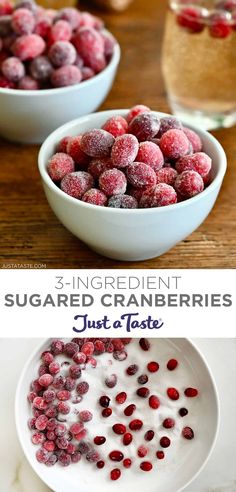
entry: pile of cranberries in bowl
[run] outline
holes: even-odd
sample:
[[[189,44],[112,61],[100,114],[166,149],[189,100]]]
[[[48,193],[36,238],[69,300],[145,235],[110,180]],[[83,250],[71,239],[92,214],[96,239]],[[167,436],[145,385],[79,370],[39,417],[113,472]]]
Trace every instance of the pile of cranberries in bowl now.
[[[32,0],[20,0],[14,5],[8,0],[0,0],[0,88],[27,90],[34,90],[56,88],[74,85],[91,78],[105,69],[112,57],[116,42],[112,35],[105,30],[103,21],[87,12],[82,12],[72,7],[66,7],[59,10],[46,9],[38,5]]]
[[[169,116],[161,118],[147,106],[141,105],[136,105],[128,111],[126,116],[115,115],[109,118],[101,128],[96,128],[76,136],[67,136],[57,143],[56,153],[49,159],[47,166],[48,173],[54,183],[64,192],[74,198],[89,204],[122,209],[152,208],[172,205],[193,197],[202,192],[211,180],[212,159],[203,150],[202,141],[196,132],[184,127],[180,121],[174,117]]]
[[[179,375],[179,371],[185,368],[179,354],[177,359],[173,349],[170,357],[165,357],[158,361],[158,355],[152,351],[155,341],[144,338],[135,340],[130,338],[85,338],[75,338],[69,341],[54,339],[42,353],[36,367],[38,377],[33,380],[27,397],[29,404],[31,416],[28,421],[32,443],[37,446],[36,459],[40,463],[50,467],[56,464],[65,467],[75,464],[89,463],[96,470],[104,469],[108,479],[117,480],[131,468],[137,473],[148,472],[159,469],[160,460],[171,459],[169,455],[172,448],[177,452],[176,446],[180,444],[186,446],[188,441],[193,441],[198,430],[191,426],[195,411],[195,400],[199,399],[199,389],[188,385],[192,378],[186,373]]]

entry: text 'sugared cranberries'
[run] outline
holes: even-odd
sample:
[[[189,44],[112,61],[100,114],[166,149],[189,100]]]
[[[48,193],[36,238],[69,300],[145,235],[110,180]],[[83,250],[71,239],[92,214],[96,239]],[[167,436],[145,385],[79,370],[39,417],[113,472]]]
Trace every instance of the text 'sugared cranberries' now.
[[[187,154],[188,154],[189,150],[189,141],[183,130],[173,129],[173,130],[169,130],[163,134],[160,140],[160,146],[161,150],[166,158],[171,159],[178,159],[182,157]]]
[[[157,451],[156,453],[156,457],[161,460],[164,459],[165,455],[163,451]]]
[[[119,479],[121,475],[121,473],[120,469],[116,468],[117,469],[113,469],[110,473],[110,477],[112,481],[113,480],[114,481]]]
[[[137,373],[137,372],[139,368],[137,364],[133,364],[129,366],[126,370],[127,375],[131,376]]]
[[[148,472],[152,470],[153,466],[151,463],[152,462],[144,461],[146,462],[142,462],[140,465],[140,469],[143,471]]]
[[[109,456],[110,460],[114,461],[119,462],[123,460],[124,456],[122,452],[118,450],[113,450],[115,451],[110,452]]]
[[[167,389],[167,393],[168,397],[172,400],[178,400],[179,398],[179,393],[177,389],[172,387],[171,387]]]
[[[94,183],[93,177],[88,173],[84,171],[77,171],[79,172],[74,172],[66,174],[62,180],[61,183],[61,189],[67,194],[73,197],[78,199],[82,198],[82,197],[86,191],[93,187]]]
[[[182,431],[182,435],[185,439],[190,440],[194,438],[194,430],[193,432],[192,428],[188,427],[184,427]]]
[[[79,412],[79,418],[81,421],[82,422],[88,422],[92,420],[93,416],[92,412],[91,412],[87,410],[84,410]]]
[[[158,409],[160,405],[160,401],[158,397],[155,395],[151,395],[149,399],[149,406],[153,409]]]
[[[127,396],[126,392],[121,392],[115,396],[117,397],[115,398],[117,403],[119,404],[123,404],[126,401],[127,397]]]
[[[110,398],[108,396],[104,395],[102,395],[99,400],[99,403],[101,407],[105,408],[109,407],[110,402]]]
[[[136,419],[132,420],[129,424],[129,426],[130,430],[137,431],[135,430],[140,430],[142,428],[143,424],[143,422],[139,419]]]
[[[163,422],[163,427],[167,429],[173,428],[175,425],[175,420],[171,418],[166,418]]]
[[[142,458],[143,457],[145,457],[148,453],[148,448],[146,446],[142,445],[140,447],[139,445],[137,452],[138,456]]]
[[[108,196],[117,195],[125,193],[127,186],[127,181],[126,177],[124,173],[118,169],[113,168],[115,169],[110,169],[102,173],[99,178],[99,186],[102,191]]]
[[[132,434],[127,432],[127,434],[126,432],[123,436],[123,443],[126,447],[127,446],[132,442],[133,438]]]
[[[76,390],[79,395],[83,395],[87,393],[89,390],[89,385],[86,381],[82,381],[84,382],[80,382],[76,387]]]
[[[116,168],[122,168],[126,167],[134,161],[137,155],[139,146],[137,138],[133,135],[127,133],[117,138],[116,139],[111,152],[111,157],[113,164]]]
[[[109,408],[104,408],[102,411],[102,416],[106,418],[110,416],[112,414],[112,410],[109,406]]]
[[[139,341],[139,344],[142,349],[142,350],[147,351],[150,349],[150,345],[149,341],[145,338],[141,338]]]
[[[115,138],[124,134],[125,134],[128,127],[128,124],[126,120],[121,116],[117,115],[112,117],[106,121],[102,128],[112,134]]]
[[[170,359],[167,363],[167,369],[170,371],[172,371],[176,369],[178,365],[178,361],[175,359]]]
[[[186,388],[184,392],[185,396],[190,397],[194,397],[198,396],[198,390],[195,388],[189,387],[187,388]]]
[[[131,404],[129,405],[125,408],[124,413],[127,416],[131,416],[134,412],[136,410],[136,406],[135,404]]]
[[[153,361],[152,361],[148,363],[147,366],[148,371],[152,373],[157,372],[159,369],[159,364],[157,362]]]
[[[115,433],[119,435],[121,435],[125,434],[126,430],[126,426],[124,424],[118,423],[116,424],[114,424],[112,428],[114,432]]]
[[[101,445],[105,443],[106,442],[106,438],[103,436],[96,436],[94,439],[94,443],[97,445]]]
[[[106,463],[102,460],[99,460],[96,464],[97,468],[101,469],[104,468],[105,464]]]
[[[191,170],[187,170],[178,175],[175,182],[175,190],[181,195],[186,198],[190,198],[202,192],[204,188],[204,183],[202,178],[198,172]]]
[[[171,441],[167,436],[163,436],[160,440],[160,446],[164,448],[166,448],[170,446],[171,442]]]
[[[184,408],[180,408],[178,413],[179,413],[180,416],[183,417],[187,415],[188,414],[188,410],[187,409],[183,407]]]
[[[142,385],[147,383],[149,379],[147,375],[143,374],[144,375],[140,375],[137,380],[138,382],[138,383]]]
[[[180,26],[185,28],[192,33],[197,33],[201,32],[204,28],[205,25],[203,20],[202,11],[201,9],[194,7],[190,6],[182,9],[180,11],[177,16],[177,21]]]
[[[160,127],[160,120],[158,116],[154,113],[149,111],[149,112],[142,113],[137,116],[133,119],[129,125],[128,130],[131,134],[135,135],[140,142],[144,141],[149,140],[157,135]]]
[[[152,110],[148,107],[144,105],[136,105],[130,109],[126,119],[129,124],[133,119],[134,118],[140,114],[145,113],[150,111]]]
[[[110,155],[111,148],[114,143],[114,137],[108,132],[102,129],[95,129],[87,132],[83,134],[81,141],[81,150],[91,157],[99,158],[100,157],[106,157]]]
[[[130,468],[132,465],[132,460],[129,458],[127,458],[123,460],[123,466],[126,468]]]
[[[147,441],[151,441],[154,437],[155,434],[153,430],[150,430],[146,431],[146,432],[144,436],[144,439]]]
[[[206,153],[202,152],[196,152],[196,153],[186,156],[183,157],[177,161],[176,165],[176,169],[179,174],[180,174],[185,171],[190,170],[196,171],[203,178],[205,178],[209,173],[211,169],[212,161],[212,160]]]
[[[150,390],[146,387],[141,387],[137,389],[136,393],[139,397],[143,398],[147,398],[149,396],[150,392]]]

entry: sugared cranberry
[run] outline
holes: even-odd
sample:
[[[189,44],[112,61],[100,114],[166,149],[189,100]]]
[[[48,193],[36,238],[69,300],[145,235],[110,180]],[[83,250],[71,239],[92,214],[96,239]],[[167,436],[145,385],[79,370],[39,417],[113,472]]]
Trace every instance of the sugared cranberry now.
[[[71,378],[76,379],[78,379],[81,375],[81,368],[77,365],[71,365],[69,369],[69,371]]]
[[[121,473],[120,469],[116,468],[117,469],[113,469],[110,473],[110,477],[112,481],[113,480],[114,481],[119,479],[121,475]]]
[[[71,457],[70,455],[65,452],[67,451],[62,451],[58,456],[58,461],[61,466],[66,467],[70,465],[71,461]]]
[[[36,432],[32,435],[31,439],[32,443],[36,445],[41,444],[43,444],[46,440],[46,439],[45,435],[41,432]]]
[[[132,434],[127,432],[127,433],[124,434],[123,439],[123,443],[126,447],[127,446],[132,442],[133,438]]]
[[[89,390],[89,385],[86,381],[82,381],[84,382],[80,382],[76,387],[76,390],[79,395],[83,395],[87,393]]]
[[[91,342],[86,342],[86,344],[85,342],[81,348],[81,352],[83,352],[86,356],[90,356],[93,355],[94,349],[94,344]]]
[[[129,425],[129,428],[134,431],[139,430],[142,428],[143,424],[143,422],[139,419],[135,419],[131,421]]]
[[[194,388],[190,387],[186,388],[184,392],[185,396],[190,397],[196,397],[198,394],[198,390]]]
[[[42,359],[45,364],[48,365],[52,362],[54,358],[51,352],[47,351],[46,351],[42,353],[41,356]]]
[[[160,446],[164,448],[166,448],[170,446],[171,442],[171,441],[167,436],[163,436],[160,440]]]
[[[167,429],[173,428],[175,425],[175,420],[171,418],[166,418],[163,422],[163,427]]]
[[[101,445],[105,443],[106,442],[106,438],[103,436],[96,436],[94,439],[94,443],[97,445]]]
[[[194,430],[193,432],[192,428],[188,427],[184,427],[182,431],[182,435],[185,439],[190,440],[194,438]]]
[[[109,407],[110,403],[110,398],[108,396],[104,395],[100,397],[99,402],[100,406],[104,408],[105,408]]]
[[[58,412],[64,415],[65,415],[69,414],[70,410],[70,406],[65,402],[63,401],[59,401],[57,405],[57,408]]]
[[[147,375],[143,374],[144,375],[140,375],[137,380],[139,384],[143,385],[147,383],[149,379]]]
[[[161,460],[164,459],[165,455],[163,451],[157,451],[156,453],[156,457]]]
[[[110,416],[112,414],[112,410],[109,406],[108,408],[104,408],[102,411],[102,416],[106,418]]]
[[[117,376],[116,374],[112,374],[108,376],[107,376],[105,380],[105,383],[107,387],[112,388],[116,386],[117,382]]]
[[[136,374],[139,368],[137,364],[133,364],[129,366],[126,370],[127,375],[131,376],[132,375]]]
[[[109,458],[113,461],[119,462],[123,460],[124,456],[122,452],[118,450],[115,450],[111,452],[110,451]]]
[[[157,362],[153,361],[152,361],[148,363],[147,368],[149,372],[153,373],[158,371],[159,369],[159,364]]]
[[[132,460],[129,458],[127,458],[123,460],[123,466],[128,469],[129,468],[130,468],[132,464]]]
[[[101,469],[104,468],[105,464],[106,463],[102,460],[99,460],[96,464],[97,468]]]
[[[85,354],[81,352],[78,352],[73,355],[73,361],[77,364],[84,364],[86,361],[86,356]]]
[[[146,462],[142,462],[140,465],[140,469],[143,471],[147,472],[151,471],[153,467],[151,463],[151,462],[144,461]]]
[[[82,429],[79,433],[74,436],[77,441],[81,441],[82,440],[86,437],[87,433],[87,430],[86,429]]]
[[[116,395],[116,401],[118,404],[122,404],[126,401],[127,397],[127,396],[126,392],[120,392],[120,393]]]
[[[39,463],[46,463],[46,462],[49,458],[49,452],[45,449],[44,448],[40,448],[36,453],[36,458]]]
[[[131,404],[129,405],[125,408],[124,413],[127,416],[131,416],[134,412],[136,410],[136,406],[135,404]]]
[[[115,433],[119,435],[121,435],[125,434],[126,430],[126,426],[124,424],[118,423],[116,424],[114,424],[112,428],[114,432]]]
[[[179,415],[182,417],[186,416],[188,414],[188,410],[185,408],[180,408],[179,411]]]
[[[55,362],[57,361],[52,361],[49,366],[49,370],[50,374],[54,375],[53,376],[60,372],[60,367],[59,363]]]
[[[66,401],[70,399],[71,395],[70,391],[66,390],[61,390],[57,392],[57,398],[62,401]]]
[[[141,387],[137,389],[136,393],[139,397],[143,398],[147,398],[149,396],[150,392],[150,390],[146,387]]]
[[[61,437],[65,435],[66,431],[67,430],[65,425],[60,423],[58,424],[57,424],[55,429],[55,433],[57,437]]]
[[[53,381],[53,376],[50,374],[46,374],[42,375],[39,379],[39,384],[44,387],[46,387],[50,386],[50,385]]]
[[[126,351],[125,350],[119,351],[117,351],[117,350],[113,352],[113,357],[115,360],[124,361],[127,357],[128,355]]]
[[[147,351],[150,349],[150,345],[149,341],[145,338],[141,338],[139,341],[139,344],[142,349],[142,350]]]
[[[75,451],[71,456],[71,462],[74,463],[78,463],[80,461],[81,457],[81,453],[79,451]],[[67,450],[68,452],[68,447]]]
[[[78,352],[78,345],[74,342],[69,342],[65,344],[64,349],[65,354],[69,357],[73,357],[74,354]]]
[[[158,397],[155,395],[151,395],[149,399],[149,406],[153,409],[158,409],[160,405],[160,401]]]
[[[167,389],[167,393],[168,397],[172,400],[178,400],[179,398],[179,393],[177,389],[171,387]]]
[[[55,399],[56,395],[55,391],[51,390],[47,390],[43,393],[43,397],[47,403],[50,403]]]
[[[79,417],[82,422],[88,422],[92,420],[93,416],[92,412],[91,412],[87,410],[84,410],[79,412]]]
[[[138,447],[137,453],[140,458],[141,456],[141,458],[146,456],[148,452],[148,448],[146,446],[142,445]]]
[[[154,437],[155,434],[153,430],[149,430],[145,433],[144,438],[146,441],[151,441]]]
[[[83,429],[84,428],[83,423],[75,423],[70,426],[70,431],[72,435],[76,435],[80,433]]]

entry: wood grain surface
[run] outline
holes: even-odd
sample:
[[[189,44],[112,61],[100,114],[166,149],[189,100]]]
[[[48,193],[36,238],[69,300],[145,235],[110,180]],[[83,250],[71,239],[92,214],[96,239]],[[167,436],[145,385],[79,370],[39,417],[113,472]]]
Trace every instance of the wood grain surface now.
[[[205,222],[198,230],[162,257],[143,262],[125,263],[106,259],[89,250],[87,246],[69,233],[59,222],[49,207],[45,198],[37,168],[38,146],[29,146],[0,141],[1,154],[0,177],[0,259],[0,263],[3,268],[12,266],[22,268],[28,264],[33,268],[39,266],[47,268],[236,268],[236,262],[236,127],[213,132],[223,146],[228,156],[228,169],[220,195],[213,210]],[[167,1],[159,0],[135,0],[127,11],[122,14],[104,13],[105,22],[121,44],[122,58],[117,78],[111,92],[101,109],[128,108],[137,103],[144,103],[156,110],[169,111],[160,68],[161,45]],[[88,8],[88,2],[81,2],[82,7]],[[91,5],[91,10],[97,12]]]

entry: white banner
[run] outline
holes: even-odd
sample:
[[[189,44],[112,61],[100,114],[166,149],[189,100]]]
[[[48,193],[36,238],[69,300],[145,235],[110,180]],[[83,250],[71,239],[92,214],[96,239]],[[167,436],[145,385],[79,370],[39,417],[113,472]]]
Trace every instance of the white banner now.
[[[138,337],[142,336],[155,337],[235,337],[235,310],[234,287],[236,280],[236,270],[121,270],[0,270],[0,293],[1,337],[74,337],[78,336],[87,337]]]

